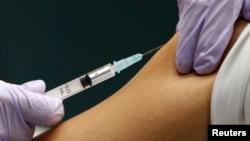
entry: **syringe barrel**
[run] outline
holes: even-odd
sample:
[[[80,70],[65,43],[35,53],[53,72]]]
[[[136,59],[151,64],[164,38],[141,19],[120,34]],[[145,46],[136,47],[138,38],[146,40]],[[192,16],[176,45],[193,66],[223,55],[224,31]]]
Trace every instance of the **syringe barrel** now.
[[[70,81],[55,88],[47,92],[46,91],[46,95],[53,97],[59,98],[61,99],[65,99],[84,90],[88,88],[104,81],[116,75],[112,65],[111,64],[107,64],[88,73]]]
[[[53,89],[48,91],[47,93],[46,91],[46,95],[53,97],[58,98],[63,100],[71,96],[84,90],[85,88],[81,85],[80,78],[75,78],[77,79],[72,80],[57,87]]]

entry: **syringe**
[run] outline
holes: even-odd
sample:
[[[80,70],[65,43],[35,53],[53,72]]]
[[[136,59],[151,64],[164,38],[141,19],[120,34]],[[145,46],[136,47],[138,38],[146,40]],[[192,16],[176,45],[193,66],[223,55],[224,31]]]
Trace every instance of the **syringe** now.
[[[162,45],[155,48],[144,53],[143,54],[139,53],[136,54],[120,60],[118,61],[114,61],[113,64],[110,63],[96,69],[88,73],[76,78],[49,91],[45,93],[47,95],[53,97],[59,98],[63,100],[78,93],[102,82],[113,77],[117,74],[115,73],[119,73],[123,70],[142,60],[143,56],[144,56],[152,52],[157,50],[163,46],[164,45]],[[47,127],[37,126],[33,137],[35,137],[41,134],[50,129],[50,127]]]
[[[110,63],[96,69],[88,73],[81,76],[66,83],[51,90],[47,92],[46,91],[46,95],[53,97],[59,98],[61,99],[65,99],[84,90],[100,83],[106,80],[115,76],[117,71],[117,73],[119,73],[123,70],[134,64],[142,59],[143,55],[143,54],[138,53],[138,54],[133,55],[124,59],[120,60],[116,62],[115,60],[113,63],[113,65]]]
[[[143,56],[144,56],[158,49],[163,46],[159,46],[142,54],[140,53],[133,55],[121,60],[113,62],[113,65],[110,63],[96,69],[73,80],[70,81],[47,92],[46,91],[46,95],[53,97],[59,98],[64,100],[65,99],[80,92],[84,90],[100,83],[106,80],[115,76],[117,71],[117,73],[119,73],[123,70],[142,60]]]

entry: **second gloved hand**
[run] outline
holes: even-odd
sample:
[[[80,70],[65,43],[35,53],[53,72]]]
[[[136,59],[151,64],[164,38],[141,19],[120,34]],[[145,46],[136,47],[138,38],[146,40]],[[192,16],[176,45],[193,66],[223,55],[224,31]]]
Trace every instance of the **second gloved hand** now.
[[[179,14],[179,22],[177,26],[177,30],[180,34],[177,52],[176,61],[177,68],[180,73],[188,73],[194,70],[199,74],[208,74],[213,72],[218,66],[220,62],[224,52],[231,38],[233,31],[235,22],[241,14],[246,20],[250,20],[250,0],[178,0]]]
[[[32,139],[35,129],[35,125],[39,125],[48,126],[55,124],[61,120],[64,115],[64,110],[62,100],[56,98],[52,98],[41,94],[43,94],[45,90],[45,83],[41,80],[36,80],[38,81],[33,81],[25,83],[22,85],[18,85],[7,83],[3,81],[0,81],[0,141],[29,141]]]

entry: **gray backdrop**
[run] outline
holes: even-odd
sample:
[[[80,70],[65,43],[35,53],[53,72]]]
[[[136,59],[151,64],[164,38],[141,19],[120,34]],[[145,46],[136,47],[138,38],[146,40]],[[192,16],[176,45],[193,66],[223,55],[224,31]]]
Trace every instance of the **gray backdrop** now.
[[[178,15],[177,0],[143,0],[110,1],[106,0],[35,0],[1,0],[0,5],[1,20],[0,25],[0,62],[0,79],[14,83],[20,84],[27,81],[37,79],[43,79],[47,85],[47,90],[51,89],[105,64],[128,56],[138,52],[143,52],[148,50],[167,41],[175,32],[175,27],[178,21]],[[64,120],[81,112],[95,105],[111,95],[127,82],[148,60],[152,56],[147,56],[144,60],[111,79],[76,95],[64,101],[66,113]]]

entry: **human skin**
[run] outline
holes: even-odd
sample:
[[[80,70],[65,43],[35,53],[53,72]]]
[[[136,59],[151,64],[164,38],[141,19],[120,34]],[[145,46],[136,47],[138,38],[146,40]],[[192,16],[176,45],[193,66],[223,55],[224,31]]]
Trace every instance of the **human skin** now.
[[[89,141],[172,141],[198,141],[207,140],[207,127],[210,122],[210,102],[211,94],[216,75],[216,72],[210,75],[202,76],[192,73],[186,75],[182,75],[177,72],[175,64],[175,60],[176,48],[179,36],[178,32],[157,52],[135,76],[125,85],[119,90],[107,99],[88,110],[60,124],[48,132],[32,140],[35,141],[70,141],[68,140],[80,141],[84,140]],[[240,19],[236,24],[233,36],[227,50],[229,50],[236,40],[238,36],[248,23]]]

